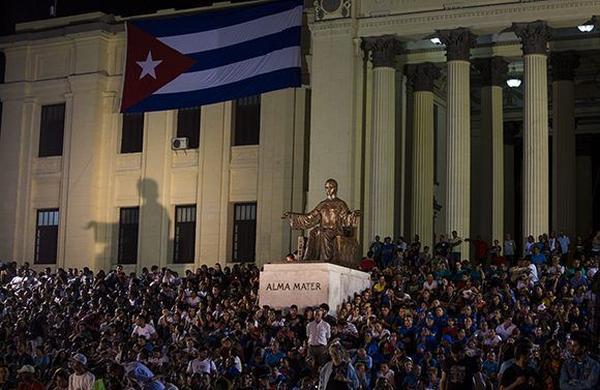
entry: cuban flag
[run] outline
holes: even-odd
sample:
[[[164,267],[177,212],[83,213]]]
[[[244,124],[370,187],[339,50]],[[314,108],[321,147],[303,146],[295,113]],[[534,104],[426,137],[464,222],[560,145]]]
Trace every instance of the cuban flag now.
[[[127,23],[127,50],[121,112],[137,112],[173,109],[209,104],[300,85],[300,43],[302,19],[302,0],[283,0],[257,5],[234,8],[188,16],[131,21]]]

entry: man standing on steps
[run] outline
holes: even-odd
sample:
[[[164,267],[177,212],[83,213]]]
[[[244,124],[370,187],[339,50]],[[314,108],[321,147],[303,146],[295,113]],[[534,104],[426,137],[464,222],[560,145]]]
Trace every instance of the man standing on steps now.
[[[454,268],[457,262],[461,262],[461,251],[460,246],[462,243],[462,239],[458,235],[457,231],[452,231],[450,240],[449,241],[451,254],[450,255],[451,267]]]
[[[503,248],[503,253],[509,266],[511,267],[514,265],[516,249],[516,245],[510,234],[506,234],[505,237]]]
[[[323,320],[323,314],[321,310],[317,309],[314,314],[314,320],[307,324],[306,330],[308,341],[308,352],[309,356],[312,360],[313,365],[319,367],[324,364],[327,358],[327,346],[329,339],[331,336],[331,329],[329,324]]]

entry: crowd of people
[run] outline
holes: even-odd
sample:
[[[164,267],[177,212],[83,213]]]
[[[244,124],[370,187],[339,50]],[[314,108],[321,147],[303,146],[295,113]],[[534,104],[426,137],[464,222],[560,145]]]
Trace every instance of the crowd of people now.
[[[596,296],[600,255],[600,232],[588,242],[570,239],[561,233],[528,238],[521,252],[510,237],[488,244],[481,239],[461,239],[455,231],[448,237],[440,236],[432,248],[422,247],[417,236],[411,241],[376,238],[358,267],[372,274],[372,288],[353,295],[340,308],[330,308],[327,304],[306,308],[291,306],[282,310],[258,305],[259,269],[251,264],[204,266],[181,275],[166,268],[155,267],[128,274],[119,266],[109,272],[72,269],[36,272],[27,264],[5,263],[0,264],[0,390],[81,389],[360,389],[599,389],[600,364],[596,358],[598,301]],[[471,261],[461,253],[467,245],[473,245]]]

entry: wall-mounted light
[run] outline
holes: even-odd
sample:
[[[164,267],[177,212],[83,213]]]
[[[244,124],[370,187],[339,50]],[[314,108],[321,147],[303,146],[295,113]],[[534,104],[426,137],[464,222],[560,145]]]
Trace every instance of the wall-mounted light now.
[[[596,16],[593,16],[591,19],[582,24],[577,26],[578,30],[581,32],[587,33],[593,31],[598,23],[598,20]]]
[[[590,24],[585,24],[583,25],[579,25],[577,28],[582,32],[590,32],[594,29],[594,25]]]
[[[440,39],[436,37],[432,37],[434,38],[430,38],[430,42],[434,44],[435,45],[441,45],[442,43]]]
[[[521,86],[522,82],[522,80],[519,75],[513,63],[509,65],[508,76],[506,82],[509,87],[512,88],[517,88]]]
[[[514,77],[512,77],[507,79],[507,85],[512,88],[518,88],[522,84],[522,80],[518,78]]]

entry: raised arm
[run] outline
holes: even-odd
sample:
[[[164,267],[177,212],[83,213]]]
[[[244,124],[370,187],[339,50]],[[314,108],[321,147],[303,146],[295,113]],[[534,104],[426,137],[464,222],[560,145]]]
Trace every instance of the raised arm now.
[[[320,222],[320,214],[316,208],[306,214],[300,213],[286,212],[283,214],[282,219],[287,219],[292,229],[301,230],[308,229],[318,225]]]

